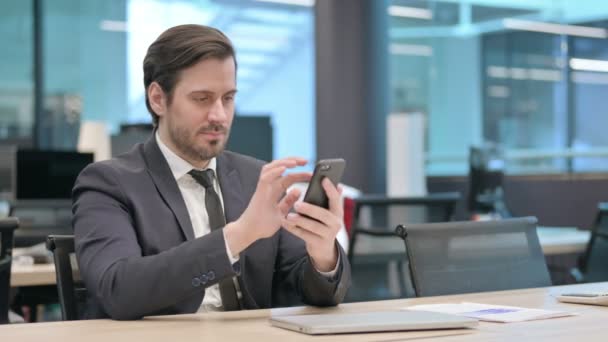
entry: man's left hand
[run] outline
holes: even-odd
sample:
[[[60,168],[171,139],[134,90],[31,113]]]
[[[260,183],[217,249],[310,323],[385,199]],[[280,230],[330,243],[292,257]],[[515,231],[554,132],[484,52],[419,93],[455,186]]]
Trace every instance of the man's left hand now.
[[[329,200],[329,209],[327,209],[304,202],[297,202],[294,206],[296,213],[290,213],[283,221],[283,227],[293,234],[305,241],[307,251],[312,260],[315,267],[318,271],[325,272],[332,271],[336,267],[338,259],[338,251],[336,245],[336,236],[343,224],[343,209],[341,203],[341,195],[342,191],[341,187],[336,188],[329,179],[325,178],[322,182],[323,187]]]

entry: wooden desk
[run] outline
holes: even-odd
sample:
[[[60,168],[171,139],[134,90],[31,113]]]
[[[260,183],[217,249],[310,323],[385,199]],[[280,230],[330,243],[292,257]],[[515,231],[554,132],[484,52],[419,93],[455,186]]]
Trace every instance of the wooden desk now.
[[[590,284],[449,296],[345,304],[335,308],[323,309],[304,307],[224,313],[213,313],[152,317],[137,321],[122,321],[100,320],[6,325],[0,327],[0,336],[7,341],[40,341],[53,340],[65,342],[151,341],[267,341],[399,341],[436,338],[440,341],[515,341],[519,340],[534,341],[605,341],[607,336],[608,307],[592,306],[559,303],[552,296],[566,291],[587,290],[608,290],[608,283]],[[319,336],[310,336],[269,326],[268,319],[271,315],[279,315],[324,312],[357,312],[399,309],[410,305],[455,302],[465,301],[570,311],[579,313],[579,316],[507,324],[483,322],[475,329],[411,332],[351,334]]]
[[[22,265],[13,264],[11,268],[11,287],[28,286],[33,286],[52,285],[56,284],[55,268],[54,264],[37,264],[24,266]]]

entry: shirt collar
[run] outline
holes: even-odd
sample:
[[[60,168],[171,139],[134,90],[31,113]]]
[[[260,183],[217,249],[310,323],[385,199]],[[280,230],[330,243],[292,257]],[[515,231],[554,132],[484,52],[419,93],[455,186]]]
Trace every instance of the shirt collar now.
[[[178,180],[185,175],[190,171],[197,168],[190,164],[190,163],[179,156],[163,143],[157,130],[155,137],[157,143],[163,155],[167,161],[175,179]],[[216,174],[216,168],[217,162],[215,157],[209,161],[209,163],[205,169],[212,169]]]

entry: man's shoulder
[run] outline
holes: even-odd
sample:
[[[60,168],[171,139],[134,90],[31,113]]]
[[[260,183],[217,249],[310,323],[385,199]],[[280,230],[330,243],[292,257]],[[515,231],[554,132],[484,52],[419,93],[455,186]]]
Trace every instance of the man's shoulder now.
[[[136,144],[130,151],[114,157],[110,159],[93,163],[86,167],[81,174],[81,176],[86,175],[101,175],[110,176],[110,174],[117,176],[140,173],[146,169],[146,165],[143,153],[143,144]]]

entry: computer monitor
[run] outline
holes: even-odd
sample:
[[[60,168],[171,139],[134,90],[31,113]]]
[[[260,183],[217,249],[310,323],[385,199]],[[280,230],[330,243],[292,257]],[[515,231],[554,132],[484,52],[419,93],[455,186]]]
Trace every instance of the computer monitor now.
[[[469,164],[469,190],[468,201],[470,212],[474,214],[496,214],[504,218],[511,216],[505,204],[503,187],[505,164],[503,153],[500,147],[491,143],[485,143],[483,146],[470,148]]]
[[[119,133],[111,137],[111,148],[112,156],[115,157],[129,151],[138,143],[143,143],[151,137],[154,131],[154,128],[152,124],[145,124],[141,123],[139,124],[121,124]]]
[[[258,116],[246,115],[248,116],[236,116],[233,121],[229,140],[227,143],[227,149],[231,151],[247,155],[265,161],[273,161],[273,129],[270,116],[266,116],[262,115]]]
[[[14,186],[13,181],[14,175],[13,177],[14,170],[16,146],[14,145],[0,144],[0,200],[9,200],[13,198]]]
[[[93,162],[93,153],[83,153],[71,151],[18,150],[16,154],[15,191],[15,200],[28,200],[70,199],[73,186],[79,173],[89,164]]]

